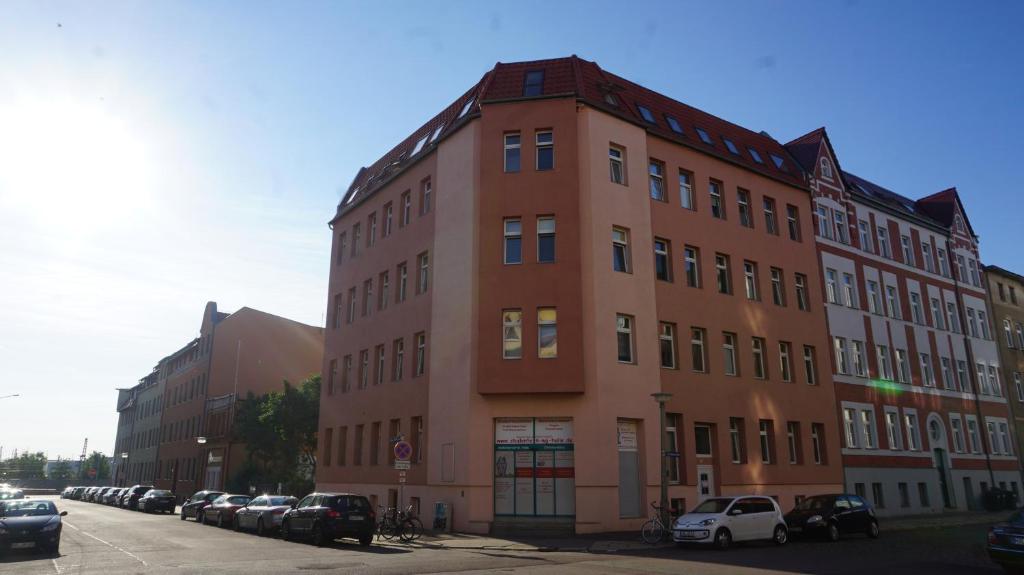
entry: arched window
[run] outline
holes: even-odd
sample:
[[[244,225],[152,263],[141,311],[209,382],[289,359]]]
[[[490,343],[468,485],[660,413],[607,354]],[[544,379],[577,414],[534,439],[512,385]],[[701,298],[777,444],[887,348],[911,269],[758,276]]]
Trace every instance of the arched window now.
[[[832,167],[830,162],[827,158],[823,157],[820,160],[820,170],[822,177],[829,180],[833,179],[833,174]]]

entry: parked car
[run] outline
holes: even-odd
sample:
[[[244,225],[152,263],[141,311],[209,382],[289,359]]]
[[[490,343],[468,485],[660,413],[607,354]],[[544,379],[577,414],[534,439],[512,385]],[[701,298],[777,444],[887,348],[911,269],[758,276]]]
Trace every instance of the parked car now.
[[[854,533],[863,533],[872,538],[879,537],[879,525],[872,506],[859,496],[850,494],[830,494],[808,497],[784,516],[790,534],[822,535],[833,541],[838,541],[842,535]]]
[[[0,501],[15,500],[25,499],[24,492],[19,489],[10,488],[12,489],[8,489],[0,491]]]
[[[84,496],[84,494],[88,488],[83,486],[79,486],[74,489],[71,495],[71,499],[76,500],[81,500]]]
[[[126,509],[135,510],[137,507],[138,500],[147,492],[153,488],[153,486],[147,485],[134,485],[126,490],[121,499],[121,507]]]
[[[137,510],[149,513],[155,511],[166,512],[172,514],[175,512],[176,500],[172,492],[168,490],[151,489],[138,499],[137,506]]]
[[[1016,572],[1024,570],[1024,509],[1013,512],[1007,520],[991,527],[988,533],[987,551],[991,559],[1009,572]]]
[[[690,543],[712,544],[719,549],[726,549],[734,542],[756,540],[770,540],[780,546],[788,542],[788,530],[781,510],[776,502],[768,497],[751,495],[735,497],[718,497],[706,499],[690,512],[677,518],[673,526],[673,539],[677,544]]]
[[[0,503],[0,552],[5,552],[10,549],[35,548],[42,549],[58,555],[62,525],[62,518],[67,512],[59,512],[53,502],[41,499],[21,500],[8,500]]]
[[[237,510],[243,507],[253,499],[249,495],[223,494],[212,502],[209,506],[204,509],[203,517],[200,521],[204,524],[214,523],[219,527],[225,527],[233,525],[234,515]]]
[[[297,498],[291,496],[271,495],[264,495],[255,498],[243,507],[236,511],[233,526],[236,531],[243,530],[255,530],[258,536],[264,536],[280,528],[283,515],[298,502]]]
[[[60,498],[63,499],[68,499],[75,488],[72,486],[67,486],[61,493]]]
[[[195,519],[198,522],[202,522],[204,510],[216,499],[225,493],[224,492],[212,490],[204,490],[196,493],[190,497],[182,504],[180,512],[180,519],[185,520],[190,517]]]
[[[103,503],[105,496],[109,491],[113,490],[113,487],[100,487],[93,495],[91,501],[95,503]]]
[[[293,507],[283,514],[281,528],[281,537],[287,541],[297,537],[308,537],[316,546],[322,546],[336,539],[344,537],[357,539],[362,546],[370,546],[375,531],[376,515],[368,499],[361,495],[345,493],[315,493],[306,496]]]
[[[119,499],[120,495],[124,493],[124,488],[114,488],[107,493],[104,497],[103,503],[107,505],[115,505]]]

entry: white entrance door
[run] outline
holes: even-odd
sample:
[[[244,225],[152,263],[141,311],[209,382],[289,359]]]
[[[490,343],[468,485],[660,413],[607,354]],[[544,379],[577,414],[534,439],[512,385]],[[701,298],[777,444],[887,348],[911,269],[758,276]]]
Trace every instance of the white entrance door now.
[[[706,465],[697,465],[697,483],[699,499],[701,501],[707,498],[716,497],[714,478],[712,466]]]

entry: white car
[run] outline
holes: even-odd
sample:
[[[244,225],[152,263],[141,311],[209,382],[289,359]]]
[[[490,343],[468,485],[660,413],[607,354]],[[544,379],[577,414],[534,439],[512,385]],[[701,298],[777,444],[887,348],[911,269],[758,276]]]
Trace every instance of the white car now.
[[[766,496],[746,495],[748,496],[718,497],[706,499],[690,512],[678,517],[673,525],[672,535],[675,543],[699,543],[712,544],[721,549],[727,549],[734,541],[769,540],[780,546],[788,542],[788,532],[782,511],[774,500]]]

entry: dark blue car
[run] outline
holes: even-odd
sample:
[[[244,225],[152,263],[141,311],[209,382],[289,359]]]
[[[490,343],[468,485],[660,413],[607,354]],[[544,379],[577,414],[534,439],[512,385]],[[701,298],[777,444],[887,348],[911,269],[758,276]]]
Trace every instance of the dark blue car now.
[[[0,503],[0,554],[13,549],[39,549],[58,555],[62,526],[62,518],[67,512],[59,512],[53,502],[37,499],[24,499],[20,500],[8,500]]]
[[[1008,571],[1024,569],[1024,514],[1021,510],[1017,510],[1004,522],[995,525],[990,528],[988,535],[988,552],[991,559]]]

